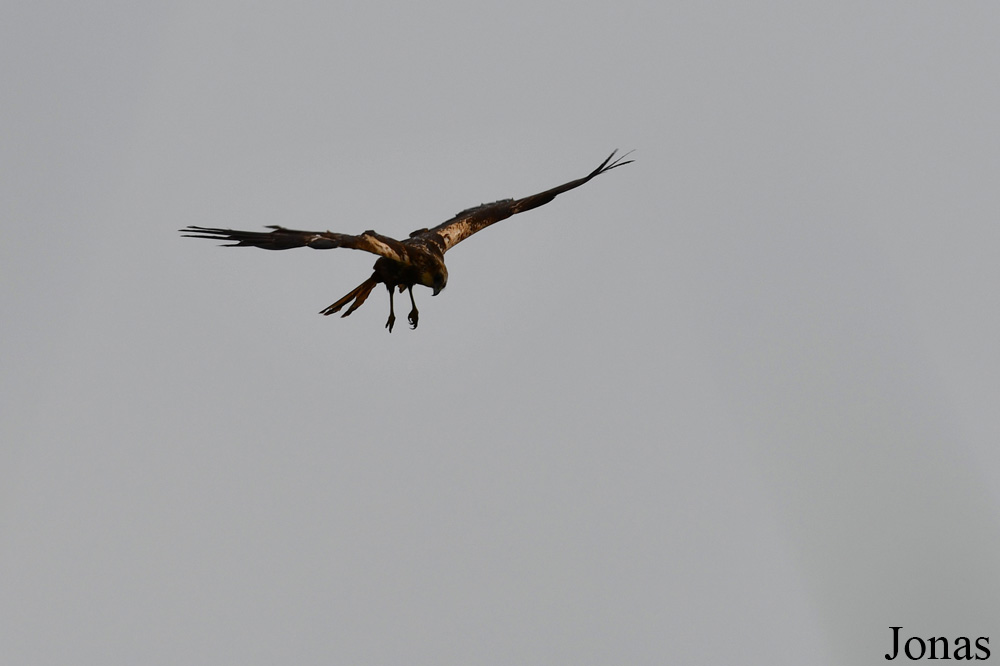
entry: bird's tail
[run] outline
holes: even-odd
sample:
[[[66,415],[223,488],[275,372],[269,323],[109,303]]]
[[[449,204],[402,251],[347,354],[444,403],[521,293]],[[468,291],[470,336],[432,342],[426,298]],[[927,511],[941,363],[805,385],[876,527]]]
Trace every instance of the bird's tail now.
[[[372,276],[349,293],[319,313],[325,315],[329,315],[340,311],[342,307],[352,300],[354,300],[353,304],[340,316],[344,317],[348,316],[362,305],[368,297],[370,293],[379,282],[377,278],[377,274],[373,274]]]

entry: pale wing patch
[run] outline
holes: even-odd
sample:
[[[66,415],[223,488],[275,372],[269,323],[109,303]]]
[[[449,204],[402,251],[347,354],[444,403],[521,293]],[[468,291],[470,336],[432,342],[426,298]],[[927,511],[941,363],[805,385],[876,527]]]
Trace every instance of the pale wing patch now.
[[[512,213],[505,204],[513,203],[513,199],[503,199],[490,203],[486,203],[466,209],[457,214],[453,220],[442,224],[432,230],[438,234],[444,242],[446,250],[484,228],[499,220],[510,216]]]
[[[400,252],[399,249],[380,239],[378,236],[368,232],[364,232],[361,236],[365,241],[370,251],[379,255],[404,263],[409,263],[409,258]]]
[[[446,248],[450,248],[473,233],[472,223],[467,219],[452,224],[438,232],[444,241]]]
[[[325,234],[321,233],[317,233],[310,236],[307,240],[308,246],[314,249],[332,249],[342,246],[342,242],[340,241],[339,234],[336,235],[328,231]]]

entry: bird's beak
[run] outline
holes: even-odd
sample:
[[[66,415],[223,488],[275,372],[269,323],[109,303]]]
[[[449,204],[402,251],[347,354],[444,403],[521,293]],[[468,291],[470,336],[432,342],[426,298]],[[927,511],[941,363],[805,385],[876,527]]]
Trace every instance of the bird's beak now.
[[[435,296],[439,294],[442,290],[442,288],[434,288],[433,291],[432,296]]]

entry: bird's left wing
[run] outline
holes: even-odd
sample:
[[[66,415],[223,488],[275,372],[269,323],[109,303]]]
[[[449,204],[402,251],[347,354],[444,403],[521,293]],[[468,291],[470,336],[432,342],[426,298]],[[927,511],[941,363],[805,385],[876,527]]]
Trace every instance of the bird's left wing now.
[[[327,231],[323,232],[303,231],[270,225],[271,232],[255,232],[218,228],[211,228],[192,226],[179,230],[184,237],[203,238],[224,241],[232,241],[226,247],[248,246],[271,250],[282,250],[300,247],[310,247],[316,249],[348,248],[365,251],[404,263],[410,263],[408,248],[399,241],[372,231],[366,231],[358,236]]]
[[[485,204],[462,211],[453,218],[431,229],[414,232],[405,243],[410,244],[428,243],[436,246],[443,253],[458,243],[486,227],[514,215],[543,205],[551,201],[560,194],[583,185],[598,175],[634,161],[625,159],[629,152],[613,160],[616,150],[610,156],[588,175],[537,194],[519,199],[507,199]]]

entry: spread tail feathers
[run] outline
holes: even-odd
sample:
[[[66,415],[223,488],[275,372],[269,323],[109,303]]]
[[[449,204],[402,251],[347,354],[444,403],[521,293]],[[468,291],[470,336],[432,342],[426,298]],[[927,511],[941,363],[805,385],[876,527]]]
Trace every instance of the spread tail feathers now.
[[[340,316],[345,317],[349,315],[363,304],[373,289],[379,282],[375,274],[349,293],[319,313],[325,315],[329,315],[340,311],[342,307],[352,300],[355,302]]]

